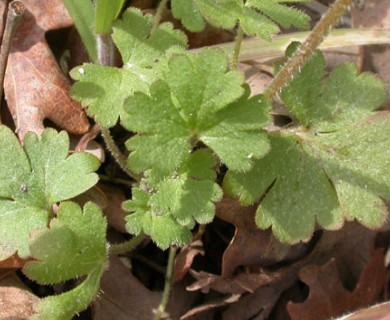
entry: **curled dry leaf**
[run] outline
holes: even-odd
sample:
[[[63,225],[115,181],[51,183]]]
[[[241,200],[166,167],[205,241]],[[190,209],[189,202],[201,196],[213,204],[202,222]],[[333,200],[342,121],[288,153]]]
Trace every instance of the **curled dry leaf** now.
[[[299,274],[300,279],[309,286],[310,290],[309,296],[305,302],[300,304],[290,303],[286,306],[292,320],[304,319],[307,320],[326,320],[344,313],[358,309],[374,303],[378,300],[385,284],[386,272],[383,261],[383,250],[378,250],[373,253],[372,258],[366,266],[353,292],[348,291],[343,285],[340,280],[336,264],[334,259],[321,266],[308,266],[302,269]]]
[[[57,0],[48,1],[44,0],[24,0],[27,9],[15,35],[6,71],[4,87],[7,103],[14,120],[19,137],[23,138],[26,133],[30,131],[40,134],[43,130],[43,119],[49,119],[59,127],[75,134],[82,134],[89,130],[89,124],[86,116],[81,106],[70,98],[70,83],[59,67],[45,39],[46,31],[72,26],[72,21],[61,1]]]
[[[13,255],[5,260],[1,261],[0,262],[0,269],[19,269],[23,267],[26,263],[30,261],[30,259],[22,259],[16,254]]]
[[[194,258],[198,255],[204,255],[204,251],[203,244],[201,240],[197,240],[189,245],[185,246],[181,248],[180,252],[177,256],[175,261],[174,276],[174,283],[175,283],[183,279],[188,272],[192,265]]]
[[[229,198],[225,198],[218,203],[216,213],[219,218],[235,225],[236,230],[233,238],[223,255],[222,268],[222,277],[226,278],[230,277],[238,266],[269,266],[280,262],[293,261],[303,256],[309,247],[308,244],[300,244],[293,246],[286,246],[274,239],[270,230],[261,230],[256,226],[254,217],[256,209],[256,206],[242,207],[238,201]]]
[[[31,319],[34,312],[33,310],[33,306],[39,299],[29,291],[16,275],[13,274],[0,280],[0,319],[7,320],[5,319],[14,320],[26,320]]]

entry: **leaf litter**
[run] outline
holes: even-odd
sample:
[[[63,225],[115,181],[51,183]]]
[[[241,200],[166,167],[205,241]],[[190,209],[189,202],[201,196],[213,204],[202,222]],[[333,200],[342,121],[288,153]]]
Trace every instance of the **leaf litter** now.
[[[291,319],[311,319],[307,312],[317,311],[314,315],[320,314],[335,316],[382,300],[381,292],[388,281],[384,279],[387,273],[383,266],[383,252],[375,250],[375,242],[378,232],[368,230],[355,223],[346,222],[341,231],[324,231],[308,243],[287,248],[271,238],[269,232],[256,229],[254,222],[254,208],[241,208],[230,200],[223,199],[217,206],[217,216],[235,229],[235,234],[224,248],[218,248],[222,253],[220,273],[207,272],[211,269],[208,255],[201,243],[195,243],[181,250],[176,266],[177,284],[171,299],[176,305],[167,310],[173,319],[209,319],[218,314],[225,320],[242,319],[273,319],[275,306],[282,309],[277,303],[283,293],[301,281],[308,284],[309,296],[301,302],[289,303],[287,307]],[[57,13],[49,15],[57,18],[51,21],[44,16],[50,11],[44,1],[26,0],[33,17],[29,16],[19,32],[26,35],[34,17],[42,30],[33,29],[33,36],[26,37],[34,44],[16,43],[7,73],[6,88],[6,97],[21,138],[28,131],[43,132],[43,119],[48,118],[60,127],[78,134],[85,133],[89,126],[82,108],[69,97],[69,84],[62,74],[47,45],[43,34],[49,30],[72,25],[60,1],[51,1],[50,7]],[[103,278],[100,296],[93,306],[93,319],[150,319],[161,298],[161,294],[149,289],[132,275],[131,271],[117,257],[111,257],[108,270]],[[23,320],[31,316],[31,307],[37,298],[12,280],[0,282],[0,318],[17,313]],[[47,66],[47,74],[38,76],[34,69],[29,75],[27,67],[18,73],[26,73],[25,80],[37,78],[38,82],[18,80],[18,87],[11,85],[15,72],[42,59],[42,52]],[[20,267],[26,263],[12,256],[8,264],[0,265],[1,269],[10,267]],[[121,210],[116,200],[108,204],[107,216],[115,216],[115,210]],[[42,84],[50,85],[56,97],[56,109],[52,105],[53,97],[44,90]],[[113,189],[106,192],[109,198],[123,198],[122,191]],[[31,92],[33,87],[36,95],[29,95],[27,100],[18,99],[18,92]],[[110,223],[123,232],[124,220]],[[235,220],[232,212],[247,219]],[[71,114],[72,124],[68,121]]]

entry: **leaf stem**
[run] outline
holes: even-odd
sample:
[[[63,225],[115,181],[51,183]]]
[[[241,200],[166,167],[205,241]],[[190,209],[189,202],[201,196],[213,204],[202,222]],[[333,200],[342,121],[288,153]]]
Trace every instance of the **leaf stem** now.
[[[129,252],[133,250],[145,239],[145,235],[142,233],[138,235],[127,241],[123,243],[111,245],[108,250],[109,254],[123,254]]]
[[[18,25],[25,12],[25,6],[23,2],[15,0],[9,3],[8,10],[5,27],[3,34],[1,47],[0,50],[0,102],[3,95],[3,85],[8,58],[14,35]],[[0,122],[1,124],[1,117]]]
[[[113,48],[113,44],[111,36],[111,34],[97,34],[96,36],[97,42],[97,46],[98,62],[100,65],[107,66],[112,66],[113,64],[113,52],[114,54]]]
[[[158,308],[155,315],[154,320],[160,320],[164,313],[165,313],[166,307],[168,303],[172,284],[174,269],[174,265],[177,248],[176,246],[171,246],[170,249],[169,253],[167,269],[165,277],[165,282],[164,289],[162,297],[162,299]]]
[[[140,175],[135,174],[128,169],[127,165],[127,161],[126,157],[122,154],[111,135],[109,129],[105,128],[101,128],[101,134],[103,138],[107,148],[121,169],[130,177],[137,181],[141,179]]]
[[[317,24],[306,40],[302,43],[269,85],[264,94],[272,101],[281,89],[288,84],[289,81],[296,75],[306,62],[312,55],[314,51],[320,44],[329,32],[333,26],[335,26],[344,13],[351,5],[353,0],[336,0],[334,4]]]
[[[154,22],[152,27],[150,31],[150,35],[152,35],[157,29],[161,21],[162,17],[167,5],[168,0],[161,0],[161,1],[158,6],[154,19]]]
[[[101,134],[103,138],[107,148],[117,163],[124,172],[130,177],[137,181],[141,180],[141,177],[133,173],[128,169],[126,157],[122,154],[112,137],[108,128],[101,128]],[[113,44],[112,39],[110,34],[105,35],[101,35],[97,34],[97,44],[98,64],[105,66],[113,66]]]
[[[230,69],[232,70],[236,70],[239,60],[239,58],[241,47],[242,42],[244,38],[244,31],[240,24],[238,29],[234,44],[234,48],[233,53],[231,65]]]

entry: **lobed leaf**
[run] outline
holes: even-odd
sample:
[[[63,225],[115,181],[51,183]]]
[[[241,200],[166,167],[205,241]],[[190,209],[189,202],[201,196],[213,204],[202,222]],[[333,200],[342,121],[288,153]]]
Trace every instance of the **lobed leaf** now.
[[[161,181],[150,176],[140,188],[133,189],[133,199],[124,204],[125,211],[134,212],[126,218],[128,231],[137,235],[143,232],[151,236],[158,246],[164,249],[168,248],[171,244],[181,245],[188,244],[191,239],[190,230],[196,222],[203,224],[211,222],[215,214],[214,202],[219,201],[222,196],[221,188],[215,183],[216,173],[213,169],[215,162],[210,152],[205,149],[200,149],[191,154],[188,159],[172,176]]]
[[[198,32],[203,30],[207,22],[214,26],[226,29],[233,29],[238,22],[246,34],[259,36],[270,41],[270,36],[279,32],[279,27],[272,20],[286,28],[293,26],[300,28],[308,28],[309,24],[309,17],[298,10],[285,6],[285,4],[306,2],[308,0],[299,0],[295,1],[285,0],[276,0],[266,1],[250,0],[245,2],[241,0],[191,0],[187,1],[177,0],[172,0],[172,11],[175,18],[180,19],[185,27],[192,32]]]
[[[65,293],[40,300],[36,307],[37,313],[32,319],[57,319],[62,320],[71,319],[77,313],[87,308],[98,294],[100,286],[100,278],[104,271],[107,262],[106,249],[106,230],[107,224],[100,208],[92,203],[87,203],[82,210],[76,203],[66,202],[61,204],[56,218],[51,221],[50,228],[41,229],[33,232],[30,243],[31,256],[36,260],[26,264],[22,270],[29,278],[41,284],[54,284],[82,276],[86,276],[85,280],[74,289]]]
[[[125,99],[137,92],[149,93],[149,86],[161,76],[160,64],[165,65],[166,55],[170,48],[186,48],[187,44],[186,36],[182,32],[173,29],[172,24],[163,22],[153,34],[149,36],[153,23],[153,17],[149,15],[142,15],[141,11],[133,8],[125,11],[121,20],[117,20],[113,25],[113,40],[121,55],[123,63],[123,68],[111,67],[87,64],[74,68],[70,73],[71,77],[77,81],[72,88],[72,97],[87,107],[88,113],[103,127],[113,127],[123,114],[123,104]]]
[[[0,261],[5,259],[17,251],[20,257],[25,258],[29,255],[28,236],[35,229],[44,227],[48,224],[49,215],[52,211],[52,207],[55,203],[72,198],[84,192],[94,185],[98,179],[94,172],[100,165],[98,159],[88,153],[78,153],[68,156],[69,144],[69,139],[65,131],[58,133],[52,129],[45,129],[40,138],[32,133],[26,135],[23,148],[12,131],[4,126],[0,126],[0,141],[3,146],[0,155]]]
[[[355,67],[350,64],[344,64],[334,70],[323,85],[324,63],[321,54],[317,53],[301,72],[281,94],[282,99],[290,110],[302,123],[302,127],[284,129],[271,135],[271,151],[264,158],[257,160],[251,170],[244,173],[228,172],[224,181],[224,187],[228,193],[239,197],[242,203],[251,204],[264,197],[256,211],[256,224],[263,229],[271,227],[276,237],[282,242],[293,243],[309,240],[317,224],[323,228],[331,230],[340,228],[345,220],[356,220],[370,228],[379,228],[384,222],[388,213],[383,200],[390,200],[390,176],[388,168],[390,164],[390,112],[374,112],[386,99],[386,90],[383,83],[371,74],[365,73],[358,75]]]
[[[125,109],[127,113],[123,118],[122,125],[132,131],[140,134],[127,141],[126,145],[128,149],[132,151],[129,158],[129,167],[136,172],[146,171],[151,169],[160,176],[165,176],[176,170],[182,163],[188,159],[189,153],[197,142],[202,142],[211,148],[230,169],[241,171],[248,170],[252,164],[252,158],[258,158],[264,155],[269,149],[268,142],[262,129],[270,120],[267,114],[269,106],[268,102],[260,97],[249,98],[249,90],[245,91],[242,85],[243,81],[242,75],[234,71],[227,71],[227,59],[221,51],[205,50],[198,55],[190,54],[178,54],[171,57],[168,64],[169,68],[165,74],[166,81],[159,80],[151,85],[150,96],[139,92],[125,102]]]

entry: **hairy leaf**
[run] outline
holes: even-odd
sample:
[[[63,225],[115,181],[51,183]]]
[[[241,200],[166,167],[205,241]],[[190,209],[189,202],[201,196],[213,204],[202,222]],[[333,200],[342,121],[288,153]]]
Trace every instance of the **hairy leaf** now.
[[[92,64],[85,64],[72,70],[70,74],[73,79],[78,81],[72,87],[72,97],[86,106],[89,114],[103,127],[113,127],[123,112],[123,101],[135,92],[141,92],[148,93],[150,84],[160,77],[159,65],[166,59],[165,55],[169,48],[174,47],[186,48],[187,44],[186,36],[182,32],[173,29],[172,24],[163,22],[153,34],[149,36],[154,18],[150,15],[142,15],[141,11],[136,9],[128,9],[123,15],[122,19],[115,22],[113,26],[113,40],[121,55],[123,63],[123,68],[101,66]]]
[[[26,135],[23,148],[10,129],[4,126],[0,126],[0,141],[3,146],[0,155],[0,260],[6,259],[17,251],[20,257],[24,258],[29,255],[28,236],[34,229],[45,227],[48,223],[49,215],[52,211],[52,207],[55,203],[75,197],[93,186],[99,180],[94,172],[99,166],[99,161],[92,155],[85,153],[77,153],[68,157],[69,141],[66,131],[58,133],[52,129],[46,129],[40,138],[31,133]]]
[[[49,229],[43,229],[33,232],[30,247],[32,257],[37,261],[29,262],[24,266],[23,271],[27,276],[41,284],[52,284],[83,276],[87,276],[81,285],[70,291],[60,295],[47,298],[40,301],[37,308],[38,312],[34,319],[71,319],[74,314],[81,311],[87,307],[97,295],[99,290],[99,282],[107,260],[106,253],[106,230],[107,224],[99,207],[91,203],[86,204],[83,211],[76,203],[66,202],[61,204],[56,218],[51,221]]]
[[[191,0],[187,1],[179,0],[172,0],[172,11],[174,16],[182,21],[183,25],[189,30],[193,32],[198,32],[203,30],[207,22],[217,27],[221,27],[225,29],[233,29],[238,22],[242,27],[245,33],[249,35],[256,35],[269,40],[271,35],[279,32],[279,27],[273,21],[281,25],[286,28],[293,26],[300,28],[308,28],[309,17],[302,12],[284,5],[287,3],[301,3],[308,0],[298,0],[294,1],[286,0],[274,0],[268,1],[250,0],[245,2],[241,0]]]
[[[165,76],[166,81],[157,81],[151,86],[150,95],[138,93],[126,101],[125,108],[126,113],[121,124],[130,130],[141,134],[127,141],[127,148],[132,151],[129,158],[129,167],[137,173],[151,169],[162,176],[166,175],[174,171],[187,159],[191,150],[199,140],[211,148],[228,167],[234,170],[243,171],[247,170],[251,167],[253,159],[263,156],[269,149],[268,142],[262,128],[266,126],[269,120],[267,113],[269,108],[268,102],[261,97],[249,98],[249,90],[244,91],[242,77],[239,73],[227,70],[227,59],[221,51],[205,50],[198,55],[190,54],[173,55],[169,62],[169,68]]]
[[[277,238],[284,242],[293,243],[311,238],[316,224],[325,229],[339,229],[345,220],[357,220],[367,227],[376,228],[383,224],[387,216],[387,209],[382,199],[390,199],[390,119],[389,112],[374,112],[386,99],[386,91],[382,82],[369,73],[358,75],[355,67],[350,64],[345,64],[335,69],[330,75],[328,80],[322,85],[324,65],[322,56],[318,53],[283,92],[281,96],[286,105],[301,122],[302,127],[284,129],[272,134],[271,143],[271,152],[262,159],[258,160],[250,171],[243,173],[228,172],[223,184],[228,192],[239,197],[244,204],[251,204],[264,197],[257,210],[256,223],[262,230],[271,226]]]
[[[138,234],[142,231],[151,236],[159,247],[166,249],[171,243],[181,245],[188,244],[191,239],[189,231],[196,222],[204,224],[211,222],[215,214],[214,202],[220,200],[222,196],[221,188],[214,181],[216,177],[216,173],[213,169],[215,162],[210,152],[205,149],[200,149],[191,154],[188,160],[170,177],[160,182],[153,181],[152,177],[145,181],[142,187],[134,190],[133,199],[124,204],[124,208],[128,211],[133,213],[126,218],[127,224],[127,228],[130,233]]]

